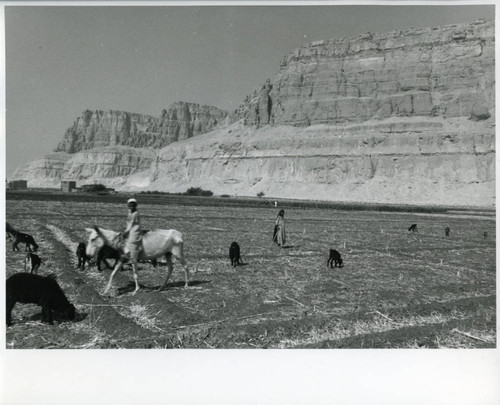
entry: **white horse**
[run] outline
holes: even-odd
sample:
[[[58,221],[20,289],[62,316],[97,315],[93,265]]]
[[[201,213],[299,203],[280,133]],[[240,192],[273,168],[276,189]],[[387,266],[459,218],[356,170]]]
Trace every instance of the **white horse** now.
[[[157,229],[146,232],[143,236],[142,241],[142,250],[139,256],[138,260],[150,260],[165,256],[168,267],[168,272],[165,280],[159,291],[166,287],[173,270],[172,259],[172,255],[179,260],[185,271],[185,287],[189,286],[189,270],[184,257],[183,248],[183,236],[178,230],[169,230]],[[100,228],[96,226],[94,229],[86,228],[86,230],[89,234],[89,238],[86,250],[87,257],[93,257],[102,246],[106,244],[123,253],[122,234],[108,229]],[[111,287],[113,278],[116,273],[123,266],[123,262],[121,259],[112,271],[110,278],[104,293],[107,294]],[[136,262],[132,261],[133,274],[136,286],[133,295],[139,290],[139,286],[137,276]]]

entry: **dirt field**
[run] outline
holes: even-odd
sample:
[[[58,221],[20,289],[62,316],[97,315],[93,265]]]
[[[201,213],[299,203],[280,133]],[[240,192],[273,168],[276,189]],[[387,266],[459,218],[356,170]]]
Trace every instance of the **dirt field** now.
[[[57,322],[52,326],[41,323],[41,308],[30,304],[16,304],[13,313],[13,326],[7,329],[6,348],[407,348],[496,348],[495,214],[463,213],[429,214],[284,208],[289,248],[281,249],[270,242],[277,208],[217,207],[139,204],[143,229],[175,228],[184,234],[186,256],[192,275],[192,288],[184,288],[184,272],[175,262],[173,278],[166,291],[155,291],[164,281],[166,267],[141,264],[139,271],[140,291],[132,296],[133,280],[130,269],[115,276],[111,297],[102,296],[110,270],[99,273],[95,266],[78,271],[75,252],[78,242],[88,240],[84,228],[95,225],[117,230],[123,230],[127,213],[125,204],[57,201],[6,200],[7,220],[17,229],[32,234],[40,245],[39,254],[45,261],[38,274],[53,273],[78,312],[75,322]],[[24,270],[24,251],[12,252],[12,242],[6,241],[7,276]],[[228,258],[229,245],[234,240],[240,243],[244,265],[233,269]],[[331,269],[326,266],[329,248],[336,248],[342,255],[345,267]],[[407,232],[411,223],[418,223],[419,233]],[[445,236],[445,226],[451,227],[450,237]]]

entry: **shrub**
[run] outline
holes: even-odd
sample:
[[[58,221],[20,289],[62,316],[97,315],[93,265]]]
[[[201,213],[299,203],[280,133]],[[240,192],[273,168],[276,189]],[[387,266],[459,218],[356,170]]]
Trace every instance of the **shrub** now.
[[[85,192],[98,193],[102,193],[107,191],[107,187],[102,184],[93,184],[89,185],[86,185],[82,186],[82,188]]]
[[[142,191],[138,193],[141,194],[145,194],[162,195],[168,195],[172,194],[169,192],[165,192],[157,190],[152,190],[154,191]]]
[[[257,197],[261,198],[264,197],[265,193],[261,191],[261,193],[260,191],[257,195]]]
[[[196,196],[212,196],[213,194],[213,192],[209,190],[204,190],[200,187],[191,187],[186,191],[185,195]]]

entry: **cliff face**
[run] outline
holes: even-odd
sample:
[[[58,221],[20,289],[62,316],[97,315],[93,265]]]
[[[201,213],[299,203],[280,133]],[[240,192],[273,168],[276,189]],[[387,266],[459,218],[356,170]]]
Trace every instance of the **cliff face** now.
[[[73,153],[84,150],[108,146],[123,145],[134,146],[138,145],[149,147],[158,131],[158,119],[150,116],[110,110],[106,111],[99,110],[91,111],[86,109],[81,116],[77,118],[72,127],[68,128],[65,133],[63,139],[59,144],[55,151],[64,151],[68,153]]]
[[[59,188],[62,180],[77,180],[77,186],[93,183],[115,184],[119,178],[118,184],[124,178],[149,170],[157,154],[152,150],[120,146],[108,147],[99,148],[86,150],[72,154],[64,152],[56,152],[48,155],[41,159],[32,162],[18,169],[13,175],[12,179],[27,179],[29,187],[46,187]],[[116,179],[110,183],[109,179]]]
[[[28,181],[28,187],[60,187],[61,180],[63,173],[65,164],[71,157],[71,155],[65,152],[54,152],[34,161],[27,163],[27,164],[16,169],[12,175],[10,180],[22,179]]]
[[[226,112],[211,106],[206,106],[190,103],[178,102],[170,106],[167,110],[163,110],[160,118],[140,114],[110,110],[106,111],[98,110],[93,111],[87,110],[78,118],[71,127],[67,129],[62,140],[55,150],[70,153],[74,153],[84,150],[102,147],[119,145],[140,148],[147,148],[158,149],[178,140],[185,139],[207,132],[214,128],[228,116]]]
[[[119,146],[115,146],[83,151],[75,154],[65,163],[61,177],[65,179],[84,180],[92,179],[92,180],[116,177],[125,177],[150,168],[156,154],[153,150]]]
[[[57,150],[74,153],[53,155],[29,165],[25,172],[19,172],[15,178],[28,178],[30,187],[48,183],[48,179],[78,179],[81,184],[98,181],[122,190],[153,190],[181,192],[192,186],[205,188],[219,194],[255,196],[260,191],[271,197],[395,203],[495,206],[495,127],[494,22],[479,21],[469,24],[378,34],[368,34],[358,37],[315,42],[292,52],[283,60],[279,74],[254,91],[230,116],[216,108],[176,102],[158,118],[114,111],[86,111],[67,132]]]
[[[384,34],[366,34],[358,37],[318,41],[293,51],[282,61],[280,72],[271,84],[269,80],[260,89],[256,89],[233,114],[233,120],[244,119],[248,125],[292,125],[305,126],[322,123],[361,122],[372,118],[383,119],[395,116],[452,117],[472,117],[476,119],[485,119],[494,112],[494,22],[479,21],[469,24],[411,30]]]
[[[167,110],[163,110],[160,120],[159,127],[159,131],[162,141],[158,147],[162,147],[173,142],[190,138],[212,130],[225,121],[228,113],[215,107],[179,102],[174,104]]]
[[[192,186],[200,186],[214,192],[254,196],[260,192],[276,197],[332,200],[392,203],[494,206],[495,198],[495,130],[490,119],[478,123],[462,118],[447,120],[437,117],[429,120],[417,118],[394,118],[383,122],[371,120],[365,123],[333,126],[317,125],[306,128],[276,127],[258,129],[235,125],[226,130],[201,136],[189,142],[179,142],[161,150],[152,171],[151,182],[147,188],[153,190],[183,191]]]

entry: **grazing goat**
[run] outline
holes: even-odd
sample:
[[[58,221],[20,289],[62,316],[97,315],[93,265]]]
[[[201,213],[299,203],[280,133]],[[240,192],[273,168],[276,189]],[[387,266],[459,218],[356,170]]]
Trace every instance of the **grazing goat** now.
[[[167,262],[168,270],[167,275],[163,284],[158,290],[164,289],[167,285],[173,270],[172,256],[179,260],[185,271],[185,287],[189,287],[189,270],[184,255],[183,237],[181,233],[173,229],[169,230],[157,229],[148,232],[144,234],[142,242],[142,249],[139,255],[139,260],[152,260],[164,256]],[[92,257],[96,251],[106,244],[116,249],[121,250],[120,233],[95,226],[94,229],[86,228],[89,233],[89,238],[86,251],[87,255]],[[114,268],[104,292],[107,295],[112,285],[113,278],[117,271],[122,267],[125,260],[122,253],[119,262]],[[132,263],[132,267],[135,284],[134,295],[139,289],[139,285],[137,275],[136,263]]]
[[[25,251],[30,251],[31,253],[31,246],[33,246],[33,251],[37,251],[39,246],[36,243],[34,239],[31,235],[17,231],[16,230],[15,237],[13,244],[13,251],[19,251],[18,243],[24,243],[26,244]]]
[[[113,248],[107,245],[103,245],[99,250],[97,254],[97,259],[96,259],[98,271],[102,272],[101,263],[103,262],[108,269],[114,268],[119,260],[121,255],[119,250]],[[115,259],[115,263],[111,267],[106,259]]]
[[[417,225],[418,224],[412,224],[408,229],[408,231],[417,232],[418,232]]]
[[[330,254],[329,258],[327,262],[327,267],[330,263],[330,267],[332,268],[334,267],[333,265],[334,263],[336,268],[337,267],[337,263],[339,268],[343,267],[343,261],[340,254],[337,250],[333,249],[330,249]]]
[[[7,221],[6,224],[6,235],[9,240],[13,239],[14,238],[17,231],[17,230],[12,227]]]
[[[33,274],[37,274],[38,269],[43,261],[39,256],[35,254],[30,252],[29,254],[28,252],[25,258],[25,265],[24,269],[26,273],[26,271],[28,266],[32,267],[31,268],[30,273]]]
[[[37,304],[42,307],[42,322],[47,322],[53,325],[53,311],[56,311],[62,318],[72,320],[75,318],[75,306],[69,302],[64,293],[54,278],[49,276],[45,277],[33,274],[25,273],[15,273],[6,280],[6,322],[9,327],[12,323],[11,313],[14,306],[17,302],[22,303],[30,303]]]
[[[445,235],[448,236],[449,236],[450,232],[450,228],[448,227],[446,227],[445,230]]]
[[[98,251],[96,260],[97,266],[98,271],[102,272],[101,263],[105,263],[104,264],[108,270],[114,268],[119,260],[122,259],[122,255],[119,250],[113,248],[107,245],[105,245]],[[149,260],[154,268],[158,265],[156,259]],[[111,267],[106,259],[115,259],[115,263]],[[139,262],[143,262],[141,259]]]
[[[237,265],[242,263],[242,261],[240,253],[240,247],[236,241],[233,241],[230,246],[229,252],[229,256],[231,261],[231,265],[233,266],[237,266]]]
[[[76,255],[78,260],[78,269],[79,269],[83,270],[86,262],[88,263],[89,261],[86,255],[86,246],[84,242],[80,242],[77,247],[76,251]]]

